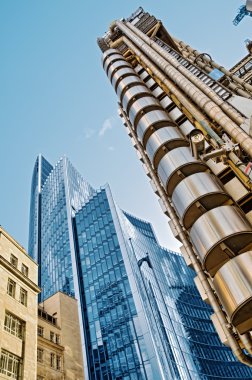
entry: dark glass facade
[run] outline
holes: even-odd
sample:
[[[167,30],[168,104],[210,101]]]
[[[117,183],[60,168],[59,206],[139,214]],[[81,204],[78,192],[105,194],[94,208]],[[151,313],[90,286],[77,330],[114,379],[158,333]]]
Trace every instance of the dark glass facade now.
[[[39,155],[36,160],[33,172],[32,178],[31,189],[30,212],[29,230],[28,251],[31,256],[34,260],[40,264],[41,260],[41,214],[42,216],[41,207],[41,190],[45,182],[53,167],[42,155]],[[38,283],[41,287],[41,274],[39,270]]]
[[[58,290],[74,295],[79,300],[79,314],[86,379],[151,379],[177,379],[181,380],[208,379],[252,379],[252,371],[236,361],[230,350],[221,344],[210,320],[212,309],[201,300],[193,281],[194,273],[185,264],[183,259],[179,254],[162,248],[158,243],[151,225],[119,209],[115,204],[108,186],[95,191],[72,166],[68,159],[63,158],[50,170],[41,187],[40,196],[40,230],[35,233],[41,236],[41,255],[36,254],[37,246],[29,247],[34,258],[40,257],[40,267],[42,291],[42,298],[46,298]],[[31,211],[30,228],[30,243],[32,246],[34,232],[38,227]],[[36,185],[32,183],[31,210],[36,209],[35,202]],[[35,174],[32,181],[37,182],[38,178]]]

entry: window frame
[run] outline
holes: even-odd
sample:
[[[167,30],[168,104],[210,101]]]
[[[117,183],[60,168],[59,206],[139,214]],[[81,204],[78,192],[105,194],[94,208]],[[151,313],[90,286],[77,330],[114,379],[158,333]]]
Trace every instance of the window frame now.
[[[60,338],[60,334],[55,334],[55,343],[59,345],[60,345],[61,339]]]
[[[55,333],[52,331],[50,331],[50,341],[54,343],[55,343]]]
[[[43,363],[44,359],[44,350],[42,348],[38,347],[37,348],[37,362],[42,363]]]
[[[15,315],[9,312],[10,311],[5,311],[4,330],[13,335],[17,337],[22,340],[24,339],[25,323],[24,321],[23,321]]]
[[[62,361],[62,357],[60,355],[56,355],[56,370],[61,371]]]
[[[0,362],[0,374],[2,374],[6,376],[8,376],[8,378],[16,379],[16,380],[20,378],[21,360],[21,358],[17,356],[6,350],[2,349],[1,351]]]
[[[16,283],[12,278],[8,278],[7,287],[7,294],[11,296],[13,298],[15,298],[16,292]],[[9,290],[12,289],[11,291]]]
[[[21,273],[26,277],[28,277],[29,271],[28,265],[27,267],[24,263],[22,263],[21,268]]]
[[[50,356],[50,366],[51,368],[55,368],[55,353],[52,353],[51,351]]]
[[[18,266],[18,259],[15,255],[11,253],[10,258],[10,262],[13,267],[17,268]]]
[[[37,327],[37,335],[41,337],[44,337],[44,327],[43,327],[39,325]],[[41,330],[42,333],[40,333]]]
[[[27,306],[28,294],[27,290],[21,287],[20,288],[20,294],[19,301],[22,305]]]

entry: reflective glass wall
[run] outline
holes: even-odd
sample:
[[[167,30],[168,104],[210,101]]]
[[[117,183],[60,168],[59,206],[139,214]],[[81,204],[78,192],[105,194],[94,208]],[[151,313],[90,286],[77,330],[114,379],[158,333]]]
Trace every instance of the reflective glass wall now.
[[[177,253],[161,248],[156,242],[155,237],[150,235],[151,226],[147,223],[136,218],[124,212],[120,212],[120,216],[124,229],[124,233],[129,243],[129,256],[137,284],[143,307],[155,345],[163,375],[165,379],[196,379],[200,380],[227,379],[252,379],[252,369],[237,361],[230,349],[221,344],[210,318],[213,312],[210,306],[203,302],[194,284],[195,272],[186,266],[183,258]]]
[[[41,190],[44,184],[46,179],[53,168],[51,164],[41,155],[39,155],[36,160],[34,167],[32,178],[31,189],[30,212],[29,228],[28,251],[31,256],[36,262],[40,263],[41,259]],[[41,284],[41,276],[40,271],[38,277],[38,281],[39,287]]]
[[[53,168],[45,159],[39,161],[36,161],[32,182],[29,247],[32,255],[40,264],[42,299],[46,298],[59,290],[76,297],[79,305],[80,332],[82,339],[85,370],[85,378],[94,380],[111,379],[141,379],[145,380],[170,379],[186,380],[191,379],[252,379],[252,371],[235,360],[230,350],[221,344],[210,320],[211,310],[200,298],[193,282],[194,273],[185,264],[182,257],[177,253],[163,249],[158,243],[151,225],[119,209],[115,204],[108,186],[99,190],[94,190],[81,176],[66,158],[62,158]]]
[[[142,332],[136,330],[136,324],[140,324],[126,270],[113,218],[105,189],[97,192],[76,215],[76,239],[78,243],[78,252],[80,263],[80,274],[82,279],[83,293],[85,299],[86,311],[84,318],[88,327],[86,337],[87,341],[90,373],[92,379],[149,379],[153,377]]]

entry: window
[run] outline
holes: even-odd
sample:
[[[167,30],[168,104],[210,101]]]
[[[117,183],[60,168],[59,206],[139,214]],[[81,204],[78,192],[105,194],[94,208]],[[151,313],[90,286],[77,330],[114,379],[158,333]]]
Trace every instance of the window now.
[[[4,329],[13,335],[14,335],[21,339],[24,337],[24,329],[25,323],[19,319],[19,318],[12,314],[8,312],[6,312],[5,316]]]
[[[17,268],[18,264],[18,258],[12,254],[11,254],[10,258],[10,262],[13,266]]]
[[[55,339],[56,344],[60,344],[60,335],[58,334],[56,334],[56,341]]]
[[[44,328],[42,326],[38,326],[37,331],[38,336],[39,336],[43,337],[44,333]]]
[[[55,366],[55,355],[56,354],[52,353],[50,355],[50,364],[53,369]]]
[[[56,358],[56,368],[57,370],[61,370],[61,356],[57,355]]]
[[[7,289],[7,293],[14,298],[15,298],[16,284],[13,280],[9,278],[8,280]]]
[[[21,288],[20,289],[20,303],[24,305],[25,306],[27,306],[27,291],[25,289]]]
[[[28,277],[28,273],[29,271],[28,267],[24,264],[22,262],[21,270],[22,274],[27,277]]]
[[[0,365],[0,373],[5,375],[13,379],[17,379],[19,378],[20,366],[20,358],[15,355],[14,355],[7,351],[3,350],[2,350],[1,354]]]
[[[55,333],[51,331],[50,332],[50,341],[53,342],[54,342],[55,338]]]
[[[37,361],[42,363],[43,362],[43,358],[44,350],[40,348],[37,348]]]

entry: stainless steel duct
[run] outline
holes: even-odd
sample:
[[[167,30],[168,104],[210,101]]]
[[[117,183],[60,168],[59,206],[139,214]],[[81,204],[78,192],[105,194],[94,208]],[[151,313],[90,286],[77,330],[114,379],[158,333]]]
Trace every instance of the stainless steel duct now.
[[[190,150],[187,146],[188,140],[181,134],[177,125],[169,118],[168,114],[134,70],[134,74],[125,70],[123,74],[122,68],[128,68],[123,58],[110,64],[106,62],[109,77],[114,86],[118,91],[118,95],[122,95],[122,108],[126,118],[132,127],[132,133],[135,134],[136,143],[149,166],[152,162],[151,171],[169,212],[196,271],[224,330],[225,330],[234,353],[243,361],[250,366],[252,361],[243,354],[230,333],[224,326],[227,322],[212,292],[209,280],[205,277],[204,270],[208,271],[209,276],[215,277],[216,272],[220,270],[224,265],[235,257],[250,249],[252,242],[252,228],[240,210],[232,204],[229,197],[216,177],[208,172],[208,168],[204,162],[193,157]],[[191,249],[188,239],[178,222],[177,215],[181,220],[180,224],[184,224],[190,233],[190,238],[196,252]],[[118,53],[116,49],[105,57],[106,61],[112,59],[113,55]],[[181,201],[180,191],[187,191],[185,202]],[[177,214],[170,204],[171,197]],[[116,75],[121,70],[121,75]],[[225,201],[231,203],[225,205]],[[190,211],[192,218],[190,222]],[[163,186],[159,185],[159,180]]]

